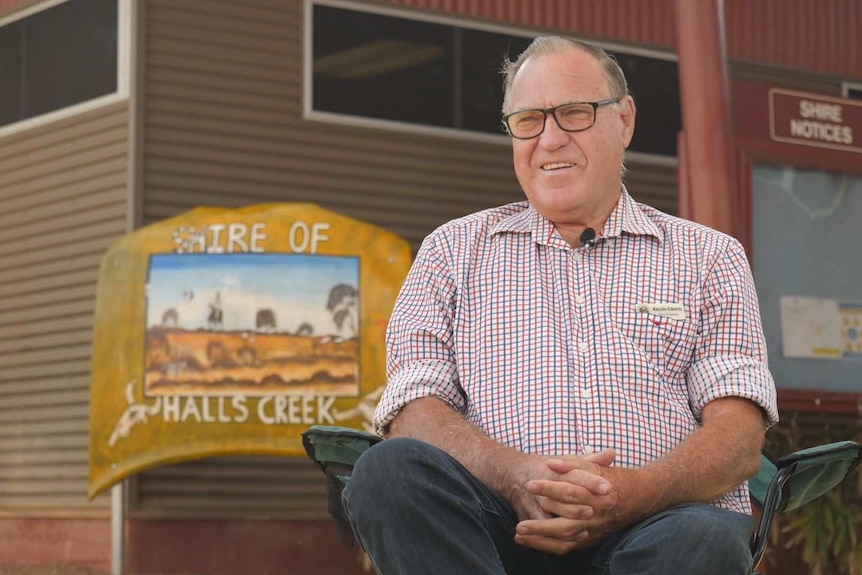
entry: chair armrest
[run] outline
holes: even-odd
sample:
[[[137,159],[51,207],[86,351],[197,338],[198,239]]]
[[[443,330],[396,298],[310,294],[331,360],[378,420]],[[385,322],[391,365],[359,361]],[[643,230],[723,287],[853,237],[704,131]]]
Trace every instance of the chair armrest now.
[[[846,478],[862,460],[862,446],[852,441],[843,441],[799,450],[775,461],[775,473],[769,483],[762,501],[762,514],[760,522],[752,538],[751,547],[754,565],[758,564],[764,552],[770,526],[775,513],[795,509],[809,502],[830,490]],[[762,482],[769,470],[768,465],[764,475],[759,474],[756,479]]]

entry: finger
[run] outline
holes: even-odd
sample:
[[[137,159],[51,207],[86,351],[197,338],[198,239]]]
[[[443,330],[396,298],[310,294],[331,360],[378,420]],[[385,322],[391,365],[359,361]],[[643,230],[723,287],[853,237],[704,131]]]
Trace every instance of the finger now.
[[[586,540],[589,536],[589,532],[584,522],[570,520],[563,518],[555,518],[548,520],[526,521],[519,522],[516,528],[516,536],[520,536],[522,541],[532,547],[538,548],[552,552],[564,551],[572,548],[571,544]]]
[[[526,485],[528,492],[555,498],[555,494],[559,494],[558,499],[565,502],[574,502],[583,501],[583,489],[594,495],[604,495],[610,493],[610,484],[603,476],[583,470],[574,470],[563,474],[562,480],[548,480],[538,479],[529,481]],[[568,493],[572,497],[579,497],[578,499],[566,498],[564,493]]]
[[[592,518],[595,513],[594,509],[590,505],[582,504],[575,504],[563,503],[550,498],[540,496],[535,498],[538,504],[545,513],[545,517],[562,517],[575,520],[586,520]]]
[[[516,543],[536,550],[557,555],[565,555],[584,545],[581,541],[566,541],[548,537],[532,535],[524,535],[516,534],[514,539]]]
[[[565,504],[590,504],[590,502],[595,500],[595,493],[588,487],[578,484],[576,480],[570,481],[562,481],[538,479],[527,482],[526,489],[532,495],[550,498]],[[589,478],[583,478],[587,481],[593,481]]]
[[[589,525],[584,521],[570,519],[562,517],[556,517],[549,519],[531,520],[520,521],[516,526],[516,533],[523,535],[533,535],[573,541],[583,532],[589,529]]]
[[[594,452],[583,455],[569,455],[550,458],[547,465],[556,473],[562,474],[575,469],[589,469],[589,464],[608,467],[615,460],[616,456],[615,450],[609,448],[598,452]]]

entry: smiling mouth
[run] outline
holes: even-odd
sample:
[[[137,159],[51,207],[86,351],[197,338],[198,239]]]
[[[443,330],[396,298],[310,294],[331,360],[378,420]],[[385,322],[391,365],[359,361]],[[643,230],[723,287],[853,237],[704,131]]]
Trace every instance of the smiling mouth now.
[[[542,171],[552,171],[561,169],[566,168],[574,167],[574,164],[570,163],[549,163],[541,166]]]

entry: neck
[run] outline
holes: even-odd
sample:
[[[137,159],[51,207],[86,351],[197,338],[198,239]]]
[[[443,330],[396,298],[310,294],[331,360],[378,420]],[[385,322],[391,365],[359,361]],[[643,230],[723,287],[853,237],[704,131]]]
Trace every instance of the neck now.
[[[598,206],[589,214],[582,215],[578,217],[568,218],[562,221],[552,221],[561,238],[574,248],[580,247],[583,243],[581,239],[582,235],[586,229],[591,228],[595,231],[597,239],[600,235],[605,225],[610,216],[616,208],[619,201],[620,195],[619,194],[607,199],[604,205]],[[619,187],[621,193],[623,188]]]

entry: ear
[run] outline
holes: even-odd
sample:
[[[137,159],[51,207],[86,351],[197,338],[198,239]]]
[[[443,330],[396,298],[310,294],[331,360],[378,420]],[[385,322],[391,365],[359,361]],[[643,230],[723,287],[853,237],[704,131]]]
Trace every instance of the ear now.
[[[636,109],[633,98],[627,94],[619,103],[621,124],[621,135],[625,149],[629,146],[633,136],[635,125]]]

